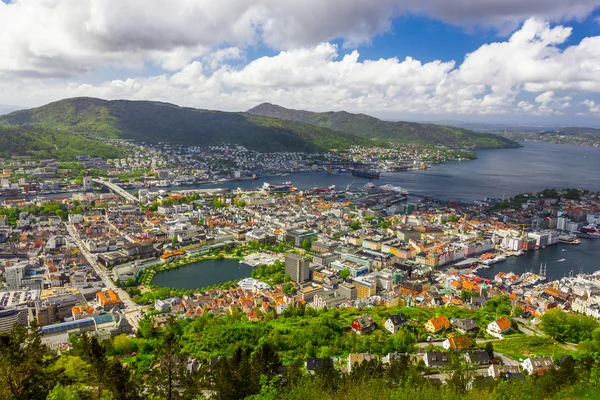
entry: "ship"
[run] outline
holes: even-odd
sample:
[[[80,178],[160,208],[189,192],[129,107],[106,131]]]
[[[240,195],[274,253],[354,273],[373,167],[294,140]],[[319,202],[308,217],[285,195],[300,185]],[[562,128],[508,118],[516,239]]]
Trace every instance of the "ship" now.
[[[371,171],[355,169],[352,169],[351,172],[353,176],[356,176],[371,179],[379,179],[380,176],[378,171]]]
[[[596,224],[590,224],[586,226],[585,226],[581,229],[583,233],[594,234],[600,235],[600,226]]]
[[[504,256],[497,256],[493,258],[489,258],[482,261],[482,265],[483,263],[485,266],[489,266],[496,263],[506,261],[506,257]]]
[[[315,193],[326,193],[335,192],[336,188],[336,186],[334,185],[332,185],[325,188],[326,187],[315,187],[311,190]]]
[[[395,186],[390,184],[386,184],[379,187],[381,190],[389,192],[396,192],[403,195],[408,195],[409,193],[407,190],[402,188],[403,187]]]
[[[559,235],[559,241],[560,243],[571,244],[579,244],[582,242],[578,239],[570,235]]]

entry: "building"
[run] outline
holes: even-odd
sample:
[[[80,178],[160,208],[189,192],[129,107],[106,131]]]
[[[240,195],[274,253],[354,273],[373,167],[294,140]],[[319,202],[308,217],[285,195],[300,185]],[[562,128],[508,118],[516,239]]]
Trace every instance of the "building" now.
[[[478,330],[478,326],[476,322],[472,319],[468,318],[460,319],[454,318],[450,320],[450,321],[453,327],[458,331],[464,333],[475,332]]]
[[[31,290],[43,290],[43,276],[44,272],[41,268],[31,265],[26,261],[22,261],[5,269],[7,291],[16,291],[28,288]]]
[[[486,350],[480,349],[476,349],[465,352],[464,356],[467,363],[473,365],[488,365],[492,362],[490,356]]]
[[[358,297],[358,292],[356,286],[350,283],[345,282],[345,283],[340,284],[338,287],[338,292],[347,299],[352,300],[352,301],[357,299]]]
[[[516,374],[520,373],[520,370],[518,366],[505,365],[501,365],[493,364],[495,365],[491,365],[488,369],[488,375],[493,378],[495,379],[506,375],[507,374]]]
[[[19,324],[28,327],[28,308],[25,306],[18,306],[16,307],[12,306],[6,307],[0,306],[0,333],[9,332],[15,324]]]
[[[521,364],[521,368],[529,374],[533,374],[536,371],[540,370],[544,370],[555,367],[552,358],[548,357],[531,357],[524,360]]]
[[[291,280],[297,283],[300,283],[308,281],[310,277],[309,264],[309,260],[299,255],[291,253],[287,253],[285,256],[285,274],[290,276]]]
[[[52,324],[56,322],[64,320],[67,317],[72,317],[72,310],[80,301],[75,295],[71,294],[49,297],[42,301],[37,301],[35,304],[35,314],[37,323],[41,326]]]
[[[318,237],[316,232],[304,229],[293,229],[287,231],[284,236],[284,241],[285,241],[297,247],[301,247],[304,241],[305,240],[312,241],[312,239]]]
[[[491,334],[501,335],[507,333],[511,328],[511,323],[509,319],[507,317],[503,316],[490,323],[487,328],[488,332]]]
[[[363,279],[362,277],[358,277],[353,279],[353,283],[356,288],[357,292],[357,298],[359,299],[368,298],[375,295],[377,290],[377,284],[375,279]]]
[[[333,242],[315,241],[311,243],[311,249],[316,252],[319,253],[331,253],[338,247],[338,243]]]
[[[447,350],[452,349],[466,349],[470,348],[473,344],[469,337],[462,335],[464,336],[457,336],[448,338],[442,342],[442,347]]]
[[[425,328],[428,332],[433,333],[437,333],[450,328],[450,323],[447,317],[442,315],[438,317],[434,317],[427,321],[426,325],[425,323]]]
[[[87,192],[88,191],[92,191],[93,189],[93,184],[92,177],[88,176],[84,176],[83,179],[83,190]]]
[[[323,291],[323,287],[322,285],[314,284],[310,285],[310,284],[304,287],[302,287],[299,291],[298,289],[297,296],[299,297],[307,303],[312,302],[314,298],[317,294],[321,294]]]
[[[404,326],[408,323],[408,320],[404,314],[400,313],[400,314],[390,316],[386,321],[385,320],[384,326],[389,332],[393,334],[397,333],[400,328]]]
[[[351,326],[352,330],[359,334],[364,334],[372,332],[376,326],[373,317],[369,314],[359,317],[352,321]]]
[[[333,366],[333,359],[329,358],[307,358],[306,363],[306,367],[308,372],[312,374],[314,374],[317,369],[321,368],[327,364],[329,364],[332,368]]]
[[[448,354],[443,352],[426,352],[423,357],[424,362],[427,367],[440,367],[442,368],[448,366]]]
[[[119,307],[123,304],[117,293],[113,289],[109,289],[106,291],[99,292],[96,294],[96,298],[99,304],[106,309],[108,308]]]
[[[374,355],[367,353],[351,353],[348,355],[347,366],[347,372],[351,374],[353,367],[360,365],[364,362],[366,362],[378,359]]]

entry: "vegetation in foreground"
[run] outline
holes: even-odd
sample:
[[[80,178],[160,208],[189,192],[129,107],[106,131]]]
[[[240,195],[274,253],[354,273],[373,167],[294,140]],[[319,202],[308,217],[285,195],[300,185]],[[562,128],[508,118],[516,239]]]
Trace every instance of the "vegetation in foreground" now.
[[[600,393],[600,358],[597,352],[576,353],[574,357],[563,358],[558,369],[553,369],[540,376],[528,376],[523,379],[473,380],[473,371],[466,366],[458,353],[449,353],[450,368],[444,371],[447,383],[443,386],[426,377],[427,370],[421,362],[414,363],[409,356],[401,356],[389,364],[383,364],[377,359],[354,367],[351,373],[342,373],[336,364],[324,362],[312,375],[305,371],[303,354],[291,359],[285,357],[281,350],[294,343],[288,340],[278,341],[271,335],[260,334],[265,322],[250,323],[236,314],[222,318],[210,317],[190,321],[170,319],[164,327],[158,328],[145,319],[137,338],[121,335],[100,344],[95,337],[71,336],[72,349],[58,356],[53,354],[42,343],[36,328],[29,332],[17,325],[7,334],[0,334],[0,399],[199,399],[203,398],[228,399],[401,399],[405,398],[428,399],[561,399],[594,398]],[[191,373],[188,369],[190,357],[198,354],[190,345],[203,347],[210,353],[209,337],[228,346],[220,357],[195,357],[199,362]],[[304,329],[316,346],[327,336],[323,322],[330,312],[325,312],[320,317],[303,320],[310,325]],[[365,336],[359,339],[369,343],[371,336]],[[258,329],[252,335],[250,325]]]

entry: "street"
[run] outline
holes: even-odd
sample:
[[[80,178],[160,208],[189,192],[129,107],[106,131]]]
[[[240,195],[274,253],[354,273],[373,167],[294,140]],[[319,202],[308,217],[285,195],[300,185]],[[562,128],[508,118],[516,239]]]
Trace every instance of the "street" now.
[[[113,289],[122,301],[126,308],[122,313],[136,332],[139,325],[139,318],[136,316],[141,312],[142,307],[135,304],[127,293],[116,285],[109,276],[107,270],[97,262],[95,257],[87,250],[73,226],[69,223],[64,223],[70,235],[74,240],[78,248],[101,279],[107,289]]]

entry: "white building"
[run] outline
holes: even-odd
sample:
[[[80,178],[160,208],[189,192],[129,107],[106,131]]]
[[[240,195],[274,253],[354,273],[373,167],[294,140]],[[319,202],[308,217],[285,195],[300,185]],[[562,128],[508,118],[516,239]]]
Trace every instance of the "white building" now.
[[[548,357],[530,357],[521,363],[521,368],[530,374],[539,369],[547,369],[553,367],[554,365],[552,358]]]

